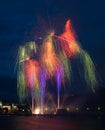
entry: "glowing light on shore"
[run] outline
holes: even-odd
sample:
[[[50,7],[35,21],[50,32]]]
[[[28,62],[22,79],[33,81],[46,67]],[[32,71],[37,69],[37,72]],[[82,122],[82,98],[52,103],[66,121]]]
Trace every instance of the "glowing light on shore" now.
[[[36,108],[33,113],[34,114],[38,115],[39,113],[40,115],[40,108]]]

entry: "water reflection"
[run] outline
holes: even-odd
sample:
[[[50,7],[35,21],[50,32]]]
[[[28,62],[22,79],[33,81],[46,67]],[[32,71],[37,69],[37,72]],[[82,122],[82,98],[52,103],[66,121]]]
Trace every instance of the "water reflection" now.
[[[101,117],[81,117],[77,116],[73,117],[67,116],[0,116],[0,130],[9,130],[7,129],[12,130],[104,130],[104,119]]]

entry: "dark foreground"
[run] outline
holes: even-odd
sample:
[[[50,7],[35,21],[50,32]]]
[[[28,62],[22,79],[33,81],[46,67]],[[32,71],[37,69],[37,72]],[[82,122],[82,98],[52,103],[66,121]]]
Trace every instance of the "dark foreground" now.
[[[105,116],[101,115],[89,115],[85,114],[87,115],[60,115],[54,116],[50,115],[42,116],[29,116],[5,115],[1,115],[0,118],[0,130],[105,130]]]

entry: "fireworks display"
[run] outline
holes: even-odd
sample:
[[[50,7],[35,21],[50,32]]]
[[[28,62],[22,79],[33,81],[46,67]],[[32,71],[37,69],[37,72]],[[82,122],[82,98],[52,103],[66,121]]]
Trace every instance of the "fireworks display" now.
[[[57,36],[53,31],[51,32],[44,38],[40,48],[38,48],[36,43],[34,42],[29,42],[24,45],[19,47],[18,55],[17,60],[18,65],[17,86],[19,96],[22,101],[26,98],[31,97],[32,99],[32,113],[34,110],[34,106],[39,107],[41,112],[39,113],[43,114],[44,112],[43,108],[44,106],[44,100],[46,88],[46,81],[48,80],[52,80],[52,78],[54,78],[56,82],[58,96],[57,101],[58,101],[57,106],[58,110],[60,107],[60,93],[61,87],[64,83],[65,85],[66,80],[70,81],[71,76],[71,70],[72,72],[70,61],[71,63],[71,58],[73,58],[79,55],[81,61],[83,66],[84,72],[84,78],[86,82],[92,88],[93,92],[97,83],[95,72],[95,67],[93,62],[88,53],[82,49],[80,45],[79,45],[74,31],[72,27],[70,19],[69,21],[68,19],[64,27],[64,31],[61,35]],[[36,51],[39,49],[40,53]]]

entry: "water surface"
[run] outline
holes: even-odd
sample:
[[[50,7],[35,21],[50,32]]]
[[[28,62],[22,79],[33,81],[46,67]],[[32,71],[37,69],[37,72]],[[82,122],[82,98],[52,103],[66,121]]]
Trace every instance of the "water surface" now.
[[[17,116],[11,115],[13,116],[5,115],[1,115],[0,118],[0,130],[105,130],[105,122],[104,120],[105,118],[100,116],[78,116],[80,115],[74,116],[43,116]]]

